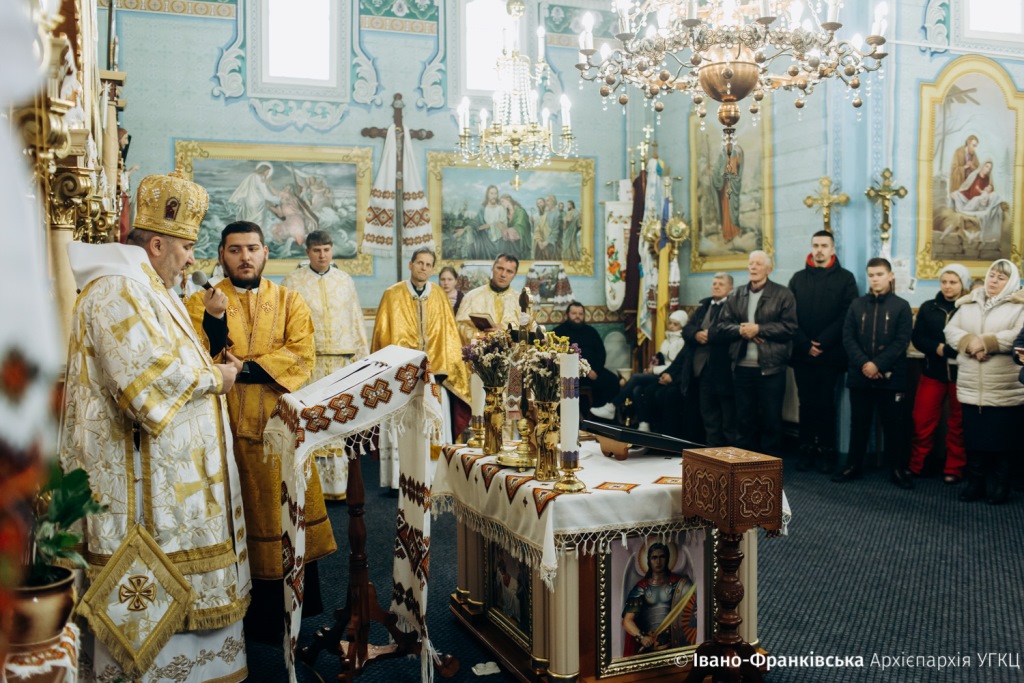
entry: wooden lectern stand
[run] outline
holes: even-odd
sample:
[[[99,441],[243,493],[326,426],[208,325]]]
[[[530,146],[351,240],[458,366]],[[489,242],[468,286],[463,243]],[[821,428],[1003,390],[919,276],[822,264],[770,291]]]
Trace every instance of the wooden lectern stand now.
[[[735,448],[703,448],[683,451],[683,488],[682,511],[685,516],[704,520],[715,526],[720,533],[716,555],[719,567],[715,585],[715,596],[719,604],[714,638],[697,647],[693,667],[686,683],[702,683],[708,675],[716,682],[764,681],[762,672],[750,662],[755,650],[737,632],[742,620],[737,610],[745,592],[737,573],[744,557],[739,547],[744,532],[758,526],[776,534],[782,527],[782,461],[776,458]]]

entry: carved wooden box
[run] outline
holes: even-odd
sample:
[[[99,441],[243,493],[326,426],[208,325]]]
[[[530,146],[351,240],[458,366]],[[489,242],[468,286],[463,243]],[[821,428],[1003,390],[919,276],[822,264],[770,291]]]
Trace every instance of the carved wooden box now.
[[[736,534],[758,526],[768,530],[780,530],[782,526],[782,500],[783,468],[781,459],[732,447],[718,448],[688,449],[683,451],[682,476],[683,483],[682,512],[686,517],[698,517],[712,523],[722,532]]]

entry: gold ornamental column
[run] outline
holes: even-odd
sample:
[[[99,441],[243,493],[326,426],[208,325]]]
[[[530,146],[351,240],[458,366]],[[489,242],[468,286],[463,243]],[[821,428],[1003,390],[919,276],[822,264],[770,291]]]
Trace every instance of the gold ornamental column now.
[[[49,257],[51,274],[53,279],[55,301],[62,327],[62,339],[66,347],[70,326],[72,309],[77,296],[77,290],[67,254],[67,243],[79,240],[87,234],[91,220],[92,208],[88,199],[94,190],[91,171],[79,164],[79,160],[85,157],[88,129],[74,129],[68,132],[71,143],[68,156],[59,163],[50,179],[48,196],[44,197],[49,231]]]

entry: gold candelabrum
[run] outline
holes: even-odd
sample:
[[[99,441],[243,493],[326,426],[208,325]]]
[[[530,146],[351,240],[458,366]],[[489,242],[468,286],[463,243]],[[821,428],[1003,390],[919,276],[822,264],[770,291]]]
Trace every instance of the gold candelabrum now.
[[[558,414],[559,402],[555,401],[536,401],[537,417],[536,437],[538,452],[538,456],[535,474],[535,480],[542,482],[554,482],[559,480],[560,476],[558,465],[560,453],[559,449],[560,433]]]
[[[530,437],[537,435],[537,423],[529,396],[525,374],[521,381],[522,391],[520,406],[521,417],[516,424],[521,441],[513,453],[503,454],[498,460],[499,464],[515,467],[521,470],[537,467],[539,452],[539,441],[535,443]],[[534,321],[531,296],[528,288],[523,288],[519,300],[521,314],[518,332],[518,342],[512,362],[523,367],[529,345],[530,329]]]

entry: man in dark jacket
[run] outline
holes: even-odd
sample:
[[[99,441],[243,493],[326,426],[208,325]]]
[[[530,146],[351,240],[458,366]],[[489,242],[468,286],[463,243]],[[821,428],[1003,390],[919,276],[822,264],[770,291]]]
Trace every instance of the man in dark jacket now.
[[[790,290],[767,279],[772,270],[772,260],[764,251],[753,251],[748,258],[749,283],[727,299],[719,319],[710,329],[709,340],[713,345],[728,345],[733,375],[739,447],[772,455],[780,455],[783,402],[786,384],[786,370],[792,348],[792,339],[798,327],[795,300]]]
[[[872,258],[867,265],[869,293],[853,301],[844,320],[843,341],[848,358],[848,383],[851,407],[851,434],[847,466],[832,477],[833,482],[847,482],[860,477],[873,414],[877,408],[884,441],[885,462],[891,471],[891,481],[901,488],[910,489],[914,486],[906,470],[908,405],[906,393],[907,381],[906,354],[912,335],[912,312],[908,303],[893,292],[893,276],[890,262],[883,258]]]
[[[733,288],[733,277],[727,273],[719,272],[713,276],[711,291],[712,296],[701,300],[699,306],[683,329],[684,349],[658,379],[663,384],[679,383],[683,393],[691,397],[684,405],[684,414],[681,425],[683,438],[699,441],[699,427],[693,423],[703,420],[704,442],[710,446],[725,446],[737,443],[732,375],[727,347],[709,345],[709,330],[718,319]],[[689,413],[695,409],[700,411],[697,420]]]
[[[831,232],[823,230],[812,235],[811,250],[805,269],[794,274],[788,286],[795,296],[799,326],[795,335],[792,362],[799,400],[799,419],[800,453],[797,469],[803,471],[813,469],[816,459],[819,472],[828,473],[835,468],[836,438],[836,406],[837,384],[847,364],[842,342],[842,328],[848,307],[857,296],[857,287],[853,274],[841,266],[835,254],[834,238]]]
[[[591,388],[594,405],[601,406],[612,400],[619,388],[619,383],[615,374],[605,368],[606,352],[602,338],[595,328],[585,323],[585,309],[582,303],[574,301],[567,306],[567,320],[559,325],[553,330],[556,335],[568,338],[570,343],[576,344],[580,349],[582,357],[587,361],[591,368],[589,375],[581,379],[582,386]]]

